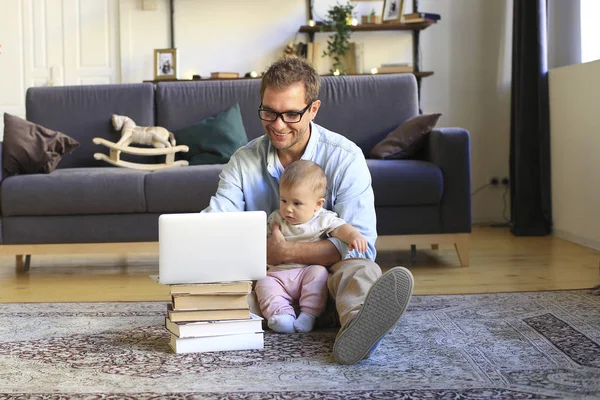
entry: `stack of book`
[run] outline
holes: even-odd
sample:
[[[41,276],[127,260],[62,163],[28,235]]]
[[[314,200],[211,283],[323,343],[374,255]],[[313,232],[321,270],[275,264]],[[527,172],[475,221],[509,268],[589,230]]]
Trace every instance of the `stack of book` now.
[[[407,24],[414,23],[426,22],[430,21],[435,23],[441,19],[440,14],[423,12],[414,12],[412,13],[403,15],[403,22]]]
[[[211,72],[211,79],[232,79],[239,78],[239,73],[237,72]]]
[[[171,333],[170,345],[175,353],[183,353],[236,350],[262,349],[264,345],[263,338],[262,319],[250,312],[247,297],[251,290],[251,281],[204,283],[192,284],[170,285],[171,302],[168,306],[165,326]]]
[[[383,74],[394,73],[413,73],[413,68],[412,64],[406,63],[391,63],[389,64],[383,64],[377,69],[377,73]]]

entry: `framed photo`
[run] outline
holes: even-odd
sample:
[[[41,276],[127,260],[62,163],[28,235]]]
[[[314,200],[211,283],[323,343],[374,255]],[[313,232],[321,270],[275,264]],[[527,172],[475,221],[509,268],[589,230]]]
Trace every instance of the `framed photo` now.
[[[403,18],[404,4],[405,0],[384,0],[383,12],[382,17],[382,23],[391,22],[401,22]]]
[[[171,49],[154,49],[154,80],[169,79],[177,79],[177,49]]]

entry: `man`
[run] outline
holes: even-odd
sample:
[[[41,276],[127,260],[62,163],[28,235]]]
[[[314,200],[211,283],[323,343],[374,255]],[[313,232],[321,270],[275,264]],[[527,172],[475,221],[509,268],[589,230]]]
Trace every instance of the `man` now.
[[[279,179],[284,169],[294,161],[304,159],[316,162],[325,172],[328,182],[325,207],[336,212],[340,217],[360,231],[368,239],[368,250],[360,255],[356,249],[350,252],[346,244],[335,238],[309,243],[287,242],[276,226],[267,242],[267,260],[269,264],[297,263],[329,266],[328,288],[335,303],[341,327],[336,338],[333,351],[336,358],[341,364],[353,364],[370,355],[385,334],[395,326],[408,305],[413,289],[412,273],[402,267],[393,268],[382,275],[380,268],[375,262],[376,219],[370,173],[361,149],[349,140],[314,123],[321,103],[318,99],[320,80],[318,74],[304,58],[284,57],[270,66],[263,76],[261,84],[261,102],[258,112],[266,134],[237,150],[221,173],[218,191],[212,198],[205,212],[215,212],[264,210],[268,215],[279,207]]]

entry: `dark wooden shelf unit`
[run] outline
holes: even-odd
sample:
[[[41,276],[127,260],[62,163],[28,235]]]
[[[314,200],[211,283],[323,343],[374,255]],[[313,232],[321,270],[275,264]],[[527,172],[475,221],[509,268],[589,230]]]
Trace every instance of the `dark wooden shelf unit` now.
[[[414,75],[419,78],[424,77],[432,76],[435,73],[432,71],[416,71],[418,72],[413,72]]]
[[[414,23],[409,24],[397,23],[366,24],[355,25],[351,27],[351,31],[355,32],[368,31],[416,31],[425,29],[436,22],[431,21],[426,22]],[[304,25],[300,27],[299,32],[304,33],[311,33],[328,32],[331,30],[322,25],[311,26]]]
[[[421,96],[421,81],[423,77],[427,77],[434,74],[430,71],[420,71],[420,47],[420,31],[421,31],[437,23],[437,21],[424,21],[426,22],[412,23],[411,24],[399,23],[363,24],[350,27],[352,32],[398,31],[411,31],[412,36],[413,74],[416,76],[419,104]],[[314,42],[314,37],[316,33],[325,33],[331,30],[322,25],[309,26],[304,25],[299,27],[299,32],[304,33],[308,33],[310,42]],[[419,0],[412,0],[412,9],[414,13],[419,9]],[[309,19],[313,19],[311,4],[310,0],[308,3]]]
[[[430,76],[434,74],[434,72],[430,71],[419,71],[417,72],[412,72],[413,76],[414,75],[418,78]],[[345,76],[350,76],[369,75],[373,75],[370,73],[357,73],[355,74],[348,74]],[[395,73],[378,73],[378,75],[384,75],[393,74]],[[323,74],[320,76],[333,76],[333,74]],[[408,73],[410,72],[405,72]]]

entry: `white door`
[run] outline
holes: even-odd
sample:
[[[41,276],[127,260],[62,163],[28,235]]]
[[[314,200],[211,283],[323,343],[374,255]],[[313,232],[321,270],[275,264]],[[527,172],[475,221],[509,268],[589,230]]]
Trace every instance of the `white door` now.
[[[119,14],[118,0],[1,0],[0,5],[0,114],[7,112],[21,117],[25,117],[25,92],[28,87],[38,86],[103,84],[120,82],[119,48],[118,42]],[[0,118],[0,127],[3,134],[3,118]]]

